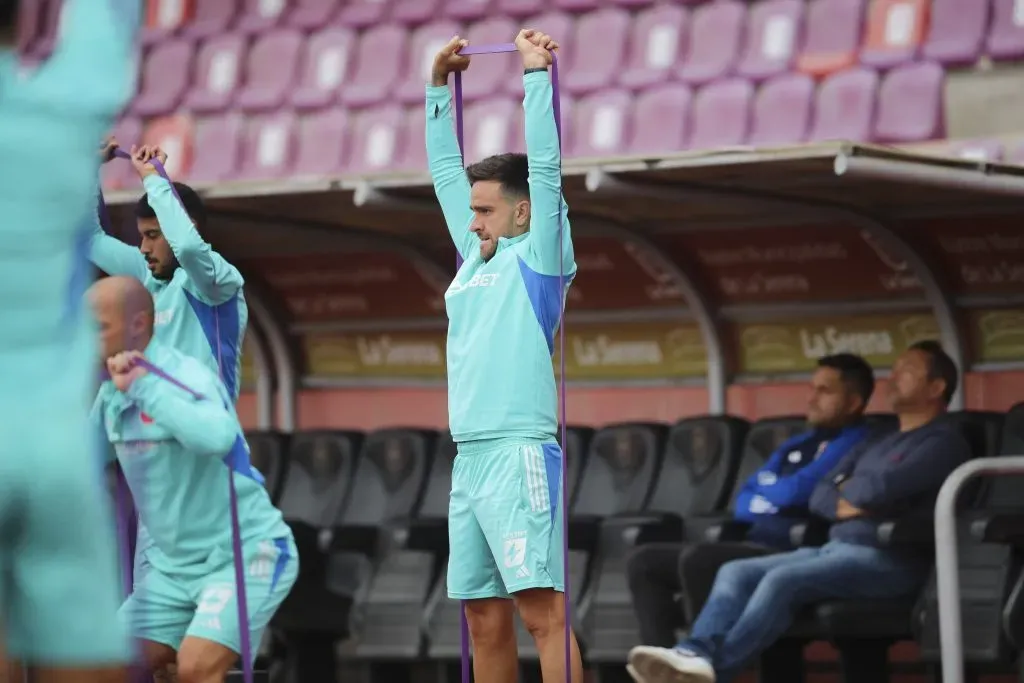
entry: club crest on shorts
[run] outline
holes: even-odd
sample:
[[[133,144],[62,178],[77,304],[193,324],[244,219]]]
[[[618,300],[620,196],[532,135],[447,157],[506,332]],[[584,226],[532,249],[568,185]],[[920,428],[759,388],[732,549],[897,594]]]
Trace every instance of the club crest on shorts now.
[[[520,566],[525,562],[526,544],[526,538],[525,536],[516,538],[507,538],[504,542],[504,564],[506,568],[511,568]]]

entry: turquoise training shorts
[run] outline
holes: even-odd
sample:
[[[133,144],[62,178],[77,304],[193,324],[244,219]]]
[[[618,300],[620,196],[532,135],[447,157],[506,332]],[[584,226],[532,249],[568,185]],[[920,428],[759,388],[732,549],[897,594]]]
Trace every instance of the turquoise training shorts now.
[[[454,599],[508,598],[512,593],[533,588],[552,588],[558,592],[564,591],[561,488],[562,453],[557,443],[501,439],[459,443],[453,470],[448,524],[450,548],[447,582],[448,596]]]
[[[124,665],[132,660],[131,642],[116,614],[123,595],[113,505],[106,490],[96,433],[88,419],[85,406],[63,406],[70,401],[60,398],[45,405],[3,405],[0,432],[0,601],[2,607],[7,657],[42,666],[60,668],[99,668]]]
[[[201,575],[171,573],[158,570],[147,562],[141,562],[141,576],[136,577],[134,591],[121,608],[120,614],[135,638],[161,643],[177,651],[185,637],[197,637],[218,643],[240,654],[241,632],[238,618],[234,564],[230,562]],[[254,658],[266,627],[277,609],[287,596],[298,576],[298,555],[292,539],[288,538],[246,543],[243,549],[246,571],[246,594],[251,644]]]

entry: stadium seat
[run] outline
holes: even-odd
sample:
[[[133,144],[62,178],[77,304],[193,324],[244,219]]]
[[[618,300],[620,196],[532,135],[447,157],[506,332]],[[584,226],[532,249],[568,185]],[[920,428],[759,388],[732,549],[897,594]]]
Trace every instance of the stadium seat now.
[[[690,85],[700,85],[728,75],[733,69],[742,44],[747,13],[747,5],[737,0],[724,0],[719,2],[702,5],[692,12],[689,28],[689,48],[685,58],[676,71],[677,78]]]
[[[655,4],[655,0],[609,0],[609,4],[632,8],[645,7]],[[687,5],[688,4],[696,4],[704,0],[680,0],[679,4]]]
[[[232,103],[241,84],[240,78],[246,50],[246,40],[242,35],[230,33],[208,38],[200,47],[196,57],[193,84],[185,105],[193,111],[199,113],[219,113],[227,109]]]
[[[194,156],[192,165],[187,174],[187,180],[194,182],[219,182],[232,179],[236,174],[241,163],[245,118],[237,113],[200,118],[196,122],[195,127]]]
[[[810,0],[806,15],[805,43],[795,65],[798,71],[819,78],[851,67],[856,63],[863,30],[864,0]]]
[[[993,60],[1016,60],[1024,56],[1024,25],[1018,20],[1019,12],[1019,4],[1013,0],[993,0],[991,27],[986,42],[986,52]]]
[[[1024,403],[1018,403],[1009,409],[1006,414],[1004,420],[1000,446],[1001,453],[1008,455],[1024,455]]]
[[[339,24],[355,29],[368,29],[372,27],[380,27],[389,17],[393,0],[344,0],[341,10],[337,16]]]
[[[243,86],[237,96],[236,105],[248,113],[265,112],[279,108],[287,102],[290,91],[298,74],[300,56],[303,52],[306,36],[296,29],[270,30],[256,39],[249,50],[243,70]]]
[[[426,140],[423,109],[422,105],[415,105],[405,108],[403,113],[401,129],[399,135],[401,146],[394,166],[395,170],[421,172],[429,167],[426,151]]]
[[[642,89],[660,84],[670,79],[672,70],[677,64],[687,45],[689,18],[689,10],[675,5],[660,4],[635,14],[627,48],[625,66],[617,70],[618,85],[633,89]]]
[[[518,119],[522,118],[522,105],[509,98],[491,98],[467,106],[464,119],[465,130],[465,160],[467,164],[476,162],[488,156],[505,152],[523,143],[514,139],[516,132],[522,129],[522,124],[516,125]]]
[[[833,140],[867,141],[871,139],[875,125],[879,76],[874,70],[860,67],[856,67],[829,75],[819,87],[815,104],[813,121],[808,139],[812,141]]]
[[[745,144],[749,134],[754,87],[750,82],[743,79],[728,79],[709,84],[700,89],[694,97],[691,122],[692,129],[689,147],[695,149],[704,149]]]
[[[813,79],[805,74],[791,73],[776,77],[764,83],[758,91],[753,101],[751,131],[748,141],[750,145],[761,146],[781,145],[802,142],[807,136],[810,126],[816,89]]]
[[[146,125],[141,137],[145,144],[155,145],[161,148],[168,156],[165,169],[172,178],[186,176],[194,161],[194,128],[192,118],[186,115],[179,114],[165,117],[150,119]]]
[[[962,66],[973,64],[981,54],[989,25],[990,7],[990,0],[933,0],[928,35],[922,50],[923,57],[950,66]]]
[[[349,127],[349,119],[346,112],[339,108],[326,108],[300,117],[297,126],[296,155],[294,175],[312,177],[338,174],[344,169],[350,152],[351,141]]]
[[[882,80],[878,94],[878,110],[873,137],[879,141],[895,143],[931,140],[941,138],[945,132],[943,101],[945,75],[941,66],[931,62],[923,62],[898,67],[889,72]]]
[[[878,68],[890,68],[913,59],[917,54],[924,39],[929,17],[929,0],[871,0],[868,11],[868,18],[865,43],[861,51],[861,63]]]
[[[495,10],[496,0],[447,0],[443,4],[443,12],[446,17],[460,21],[478,21],[488,16],[495,14]],[[507,38],[504,42],[508,42]]]
[[[335,17],[343,3],[342,0],[293,0],[293,6],[285,18],[288,25],[308,31],[314,31],[328,25]]]
[[[246,132],[243,140],[241,165],[235,178],[247,180],[270,180],[290,175],[295,158],[296,118],[290,110],[249,117],[246,123]]]
[[[599,7],[603,4],[603,0],[554,0],[554,5],[557,9],[569,12],[577,13],[581,13],[585,12],[590,13],[597,11]]]
[[[175,0],[154,0],[146,3],[144,11],[143,25],[139,33],[140,42],[145,47],[167,39],[177,31],[182,25],[191,20],[194,9],[194,3]]]
[[[347,106],[353,108],[362,108],[380,104],[386,100],[400,77],[406,63],[407,47],[407,32],[398,25],[385,24],[367,29],[360,34],[354,58],[355,65],[349,79],[345,83],[340,93],[342,102]]]
[[[150,117],[171,113],[176,109],[189,86],[192,72],[194,52],[190,41],[171,39],[156,44],[148,50],[143,65],[138,91],[131,104],[132,112],[139,116]]]
[[[805,2],[801,0],[769,0],[752,6],[749,12],[745,31],[746,39],[739,57],[736,71],[737,75],[754,80],[761,80],[789,71],[803,42]]]
[[[440,21],[424,25],[412,32],[407,53],[400,80],[390,94],[391,99],[406,105],[417,104],[422,106],[424,98],[424,86],[430,81],[433,62],[438,51],[455,35],[461,33],[461,28],[458,24],[448,21]]]
[[[572,52],[571,61],[567,66],[564,82],[565,89],[576,96],[589,94],[612,84],[626,57],[627,42],[631,25],[631,16],[625,9],[608,7],[584,14],[578,21],[571,41],[575,48]]]
[[[317,109],[336,103],[344,83],[348,81],[352,63],[351,57],[356,44],[356,36],[351,30],[343,27],[330,27],[309,36],[305,42],[297,82],[290,94],[290,104],[300,111]]]
[[[400,161],[403,149],[404,142],[401,138],[405,125],[405,111],[396,105],[386,105],[382,107],[361,111],[355,118],[353,141],[353,149],[348,161],[347,170],[355,172],[379,172],[387,170]]]
[[[948,419],[958,426],[970,445],[974,457],[992,457],[1000,453],[1000,449],[1005,417],[1003,413],[992,411],[983,411],[964,410],[949,413]]]
[[[250,450],[250,462],[264,477],[265,487],[273,502],[277,503],[284,484],[288,465],[288,446],[289,440],[287,435],[276,431],[249,431],[244,434]]]
[[[243,8],[235,29],[249,34],[265,32],[281,26],[287,17],[294,0],[243,0]]]
[[[588,659],[597,662],[623,661],[632,646],[639,641],[639,632],[627,583],[626,560],[630,548],[643,543],[659,541],[702,540],[709,522],[725,505],[735,477],[738,459],[749,424],[742,419],[724,416],[684,419],[671,428],[662,460],[654,476],[653,489],[645,507],[629,514],[606,518],[601,525],[599,547],[593,562],[595,566],[588,593],[588,608],[581,615],[588,627]]]
[[[101,183],[103,188],[107,190],[117,190],[129,187],[136,187],[138,182],[136,172],[130,163],[113,161],[103,165],[101,169]],[[143,130],[141,119],[133,116],[126,116],[119,120],[111,133],[123,147],[130,148],[134,144],[143,144],[142,134]]]
[[[518,20],[544,11],[553,7],[543,0],[498,0],[495,9],[495,14],[508,16]],[[529,22],[523,22],[523,26],[533,26],[538,27],[543,25]],[[550,36],[555,34],[549,32]],[[547,27],[543,30],[548,31]]]
[[[183,29],[184,35],[193,39],[204,39],[223,34],[235,21],[241,9],[241,0],[220,0],[216,2],[196,2],[194,17]]]
[[[632,125],[632,94],[623,90],[608,90],[591,95],[580,100],[575,107],[574,116],[575,126],[574,145],[571,149],[571,156],[576,157],[606,157],[621,153],[630,136]]]
[[[395,0],[392,10],[391,18],[395,21],[406,24],[413,25],[423,24],[437,17],[440,12],[440,7],[442,0]]]
[[[574,43],[576,19],[569,14],[558,12],[549,12],[523,20],[523,26],[529,26],[542,27],[549,35],[562,37],[557,39],[559,44],[558,57],[560,66],[568,67],[574,63],[573,53],[575,49]],[[516,59],[516,67],[519,77],[508,80],[506,84],[506,93],[521,99],[524,93],[521,64],[521,60]],[[570,71],[567,67],[560,71],[560,77],[568,78]],[[520,2],[523,0],[514,0]]]
[[[689,138],[692,95],[690,88],[681,84],[672,83],[645,89],[636,98],[634,109],[632,134],[628,146],[628,151],[635,154],[640,153],[663,154],[667,151],[679,151],[685,149]]]
[[[497,95],[508,86],[508,81],[522,77],[521,60],[518,55],[506,54],[494,54],[474,58],[471,69],[464,74],[463,83],[463,95],[466,103]],[[515,35],[517,27],[512,21],[504,17],[496,17],[483,20],[468,27],[465,32],[465,38],[472,44],[491,44],[509,42]]]

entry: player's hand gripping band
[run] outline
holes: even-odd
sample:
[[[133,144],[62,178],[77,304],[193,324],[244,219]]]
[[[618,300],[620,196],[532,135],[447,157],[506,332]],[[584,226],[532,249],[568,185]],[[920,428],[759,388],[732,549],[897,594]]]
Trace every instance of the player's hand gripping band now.
[[[233,473],[229,467],[229,489],[233,554],[240,637],[240,653],[242,661],[244,683],[253,683],[253,673],[252,650],[245,585],[245,565],[242,547],[236,488]],[[134,559],[129,551],[131,539],[127,537],[129,527],[127,520],[129,513],[126,500],[120,494],[117,500],[119,527],[126,534],[121,540],[125,549],[126,575],[130,587],[133,570]],[[155,375],[187,392],[198,400],[203,396],[144,359],[136,359],[135,363]],[[147,162],[152,164],[160,176],[168,182],[176,199],[181,203],[181,199],[162,163],[154,157]],[[131,160],[131,155],[116,146],[111,153],[113,157]],[[217,349],[218,370],[223,379],[223,372],[221,352],[219,343]],[[219,316],[214,316],[216,328],[216,338],[220,340]],[[99,207],[103,208],[102,194]]]
[[[563,448],[561,463],[561,494],[563,534],[563,596],[565,620],[565,661],[566,683],[571,683],[571,608],[569,570],[569,530],[567,454],[564,449],[566,441],[565,342],[564,305],[559,323],[560,369],[559,387],[561,444]],[[457,139],[464,157],[465,151],[464,138],[462,72],[456,71],[454,75],[454,101]],[[464,601],[461,613],[461,633],[462,683],[470,683],[469,631]],[[554,117],[560,145],[562,140],[557,56],[552,51],[551,78]],[[513,43],[462,47],[458,54],[464,56],[513,52],[519,51]],[[558,211],[559,223],[559,254],[563,254],[564,227],[561,206]],[[564,301],[565,285],[564,258],[559,257],[559,270],[560,288]],[[456,262],[461,266],[461,257]]]

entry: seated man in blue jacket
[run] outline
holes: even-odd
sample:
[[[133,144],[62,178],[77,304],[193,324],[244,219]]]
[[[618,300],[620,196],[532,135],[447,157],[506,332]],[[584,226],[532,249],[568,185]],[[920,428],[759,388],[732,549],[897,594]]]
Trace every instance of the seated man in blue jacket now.
[[[749,478],[734,503],[735,518],[753,523],[747,535],[750,542],[737,549],[739,557],[789,550],[789,529],[792,524],[806,519],[808,502],[815,485],[855,445],[865,439],[868,430],[863,421],[863,414],[874,388],[873,370],[861,357],[849,353],[822,357],[810,382],[807,413],[809,430],[783,443],[762,467]],[[675,643],[675,631],[687,625],[675,596],[683,591],[679,568],[682,555],[690,546],[673,543],[641,545],[628,560],[627,573],[643,644],[670,647]],[[706,581],[707,587],[696,600],[703,601],[714,577],[713,571]]]
[[[969,446],[957,428],[942,418],[959,381],[955,364],[936,342],[920,342],[897,359],[887,389],[899,422],[899,430],[876,440],[863,449],[854,449],[815,487],[810,503],[811,512],[832,522],[829,542],[821,547],[804,547],[795,551],[729,562],[719,570],[709,599],[694,622],[688,638],[672,648],[641,646],[630,651],[628,670],[641,683],[728,683],[754,658],[774,643],[789,627],[796,612],[805,605],[831,599],[880,600],[908,597],[920,590],[932,563],[929,556],[878,547],[877,530],[882,520],[931,509],[944,479],[970,456]]]

